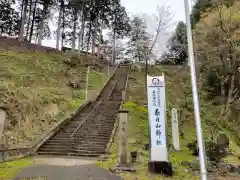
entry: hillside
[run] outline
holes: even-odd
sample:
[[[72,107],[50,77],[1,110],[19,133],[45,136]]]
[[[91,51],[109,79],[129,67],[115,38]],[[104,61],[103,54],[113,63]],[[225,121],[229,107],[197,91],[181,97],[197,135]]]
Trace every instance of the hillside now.
[[[150,68],[150,75],[158,75],[165,74],[166,82],[167,106],[168,134],[170,157],[173,166],[174,176],[170,178],[165,177],[164,179],[183,179],[181,180],[190,179],[199,179],[198,171],[199,167],[197,157],[193,155],[187,145],[196,140],[195,122],[193,112],[193,105],[190,80],[189,69],[182,69],[172,66],[159,66]],[[137,163],[133,166],[137,169],[137,173],[121,173],[125,180],[136,179],[146,180],[155,179],[161,179],[164,177],[147,174],[149,154],[145,148],[145,144],[148,144],[148,119],[147,108],[145,104],[146,98],[144,95],[144,72],[133,68],[129,78],[128,91],[127,93],[128,99],[123,106],[130,110],[130,115],[128,131],[128,149],[129,153],[132,151],[138,151]],[[205,142],[212,141],[212,136],[216,137],[220,133],[226,133],[230,139],[230,150],[233,154],[226,157],[223,160],[233,165],[239,165],[240,161],[238,158],[240,149],[230,131],[229,130],[217,125],[215,118],[218,114],[216,107],[203,100],[202,96],[203,91],[199,91],[199,95],[201,103],[201,115]],[[170,115],[172,107],[179,108],[183,108],[184,116],[182,123],[180,120],[180,129],[183,133],[183,135],[180,139],[181,152],[174,152],[171,139],[171,119]],[[99,166],[109,169],[113,169],[117,162],[118,142],[117,138],[113,147],[112,148],[112,155],[108,162],[99,162]],[[216,173],[210,173],[210,176],[219,179],[227,178],[221,176],[221,172]],[[186,162],[192,162],[195,167],[191,168],[183,164]],[[226,177],[238,179],[236,175],[230,173]]]
[[[204,45],[206,50],[207,41],[206,39],[210,34],[214,30],[219,33],[221,32],[217,31],[216,30],[216,26],[218,26],[220,20],[222,20],[224,30],[225,29],[230,28],[228,33],[230,33],[231,39],[235,41],[239,41],[240,39],[240,34],[239,36],[240,31],[239,27],[240,19],[239,10],[240,6],[240,2],[236,0],[234,4],[228,8],[226,7],[221,8],[219,7],[212,8],[203,13],[202,12],[202,17],[196,25],[196,27],[194,30],[194,35],[196,36],[195,41],[196,50],[203,50],[204,48],[203,49]],[[222,17],[220,18],[219,16],[220,12]],[[228,22],[230,23],[228,24],[224,24]],[[218,35],[217,33],[216,36]]]
[[[194,48],[196,55],[198,91],[200,103],[200,110],[207,160],[207,167],[209,178],[218,180],[225,179],[239,179],[240,169],[240,140],[239,130],[240,124],[239,117],[239,106],[234,102],[228,103],[233,100],[237,102],[239,98],[239,53],[239,1],[235,1],[235,3],[228,7],[217,7],[208,9],[202,16],[193,29],[194,43]],[[158,75],[165,74],[166,80],[167,109],[168,131],[170,158],[173,165],[174,176],[171,178],[164,177],[164,179],[199,179],[199,163],[198,159],[193,152],[194,147],[197,149],[193,142],[196,141],[196,129],[193,111],[193,103],[191,89],[190,71],[188,67],[182,68],[178,66],[169,66],[163,65],[149,68],[149,74]],[[145,149],[145,145],[148,144],[148,117],[146,103],[146,97],[144,91],[144,69],[140,70],[133,68],[129,81],[128,101],[125,103],[125,107],[130,110],[130,115],[128,135],[128,151],[138,151],[138,159],[136,165],[137,173],[120,173],[125,179],[163,179],[163,176],[158,176],[150,175],[147,170],[149,156],[149,152]],[[170,114],[173,107],[183,109],[183,115],[180,121],[180,129],[182,136],[180,139],[181,152],[174,152],[171,140],[171,121]],[[118,141],[116,140],[112,150],[112,160],[98,164],[109,169],[114,167],[117,161]],[[221,143],[218,137],[225,136],[229,141],[228,152],[221,156],[218,152],[217,148]],[[229,74],[231,75],[232,80],[230,85]]]
[[[79,56],[75,54],[65,54],[54,49],[39,46],[25,42],[19,43],[17,40],[0,37],[0,60],[1,64],[0,69],[0,108],[7,113],[6,124],[5,124],[3,140],[6,147],[23,147],[31,145],[56,124],[60,120],[66,116],[85,101],[86,73],[88,65],[92,65],[89,76],[89,99],[95,97],[106,81],[107,76],[105,67],[97,63],[96,59],[90,56]],[[96,62],[94,65],[94,59]]]
[[[239,32],[240,16],[239,11],[240,5],[240,1],[231,1],[234,2],[230,7],[222,6],[216,7],[207,12],[196,25],[196,27],[193,32],[195,36],[195,50],[198,54],[196,58],[200,84],[205,93],[205,99],[208,99],[212,103],[219,105],[217,109],[220,116],[223,114],[225,108],[230,110],[224,115],[224,121],[220,122],[223,126],[231,131],[237,143],[240,144],[240,135],[238,130],[240,125],[239,116],[239,96],[240,98],[239,79],[240,75],[239,70],[240,63],[239,58],[240,49],[239,38]],[[223,93],[225,97],[222,97]]]

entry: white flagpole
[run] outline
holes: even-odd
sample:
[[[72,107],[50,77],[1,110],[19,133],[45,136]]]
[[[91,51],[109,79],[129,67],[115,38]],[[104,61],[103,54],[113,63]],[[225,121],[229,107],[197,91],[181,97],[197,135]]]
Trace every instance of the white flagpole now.
[[[206,164],[205,159],[205,155],[204,142],[202,132],[200,115],[199,104],[197,88],[195,66],[194,59],[193,44],[192,39],[191,24],[190,19],[189,4],[188,0],[184,0],[185,7],[186,25],[187,30],[188,46],[189,62],[191,73],[192,91],[193,95],[194,111],[194,112],[196,123],[197,136],[199,149],[200,166],[201,174],[201,180],[207,180]]]

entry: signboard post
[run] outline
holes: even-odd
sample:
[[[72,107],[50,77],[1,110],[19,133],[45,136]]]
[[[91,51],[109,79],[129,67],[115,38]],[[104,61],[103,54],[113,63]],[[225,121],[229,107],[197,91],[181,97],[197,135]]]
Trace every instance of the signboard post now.
[[[150,137],[150,155],[149,170],[150,172],[161,173],[172,176],[172,169],[170,161],[169,163],[168,147],[167,143],[166,122],[166,113],[165,92],[165,88],[164,75],[160,76],[147,76],[147,88],[148,106],[148,110]]]
[[[179,133],[178,117],[178,110],[175,108],[174,107],[171,111],[172,125],[172,138],[173,144],[175,151],[180,151]]]

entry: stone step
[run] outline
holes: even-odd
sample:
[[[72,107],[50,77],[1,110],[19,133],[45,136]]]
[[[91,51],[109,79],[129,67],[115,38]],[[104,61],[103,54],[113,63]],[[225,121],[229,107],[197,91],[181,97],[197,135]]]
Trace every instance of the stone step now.
[[[78,131],[72,136],[76,136],[85,135],[83,136],[91,134],[91,136],[94,136],[107,137],[110,135],[111,135],[112,131],[112,129],[108,129],[110,130],[104,132],[98,131],[91,131],[93,132],[85,131]],[[57,134],[51,138],[59,137],[58,138],[60,137],[69,138],[67,137],[71,138],[69,137],[73,134],[72,133],[66,132],[67,133],[63,133]]]
[[[36,153],[39,155],[44,155],[59,156],[70,156],[75,157],[73,156],[80,157],[98,157],[106,153],[104,152],[93,152],[95,151],[91,152],[69,152],[63,151],[65,152],[54,151],[48,152],[44,151],[40,151]]]
[[[44,152],[72,152],[72,148],[70,147],[57,148],[53,147],[48,147],[42,146],[44,147],[40,147],[38,151],[41,152],[39,151]]]
[[[68,138],[62,139],[54,139],[50,138],[47,142],[52,142],[59,143],[63,142],[61,143],[65,143],[69,142],[69,139]]]
[[[92,132],[92,133],[88,131],[84,131],[75,133],[72,137],[76,136],[74,137],[82,136],[86,136],[97,137],[95,138],[100,137],[109,137],[111,135],[112,131],[108,130],[110,131],[105,131],[103,134],[101,131],[97,132]],[[63,137],[65,136],[61,136],[59,137]]]
[[[65,153],[61,152],[37,152],[39,156],[40,155],[44,155],[59,156],[71,156],[75,157],[73,156],[80,157],[78,156],[82,157],[80,156],[87,157],[98,157],[102,155],[102,153],[97,153],[93,154],[95,153],[90,154],[82,153],[66,152]]]
[[[107,141],[109,139],[109,135],[108,137],[106,136],[107,137],[101,136],[96,137],[98,136],[85,135],[87,136],[73,136],[71,139],[71,140],[79,140],[77,141],[85,140],[89,141],[89,140],[93,141],[91,140],[97,141],[101,141],[99,142],[103,141]],[[52,138],[49,140],[54,141],[61,141],[66,142],[70,140],[70,139],[69,137],[55,137],[57,138]]]
[[[71,143],[73,142],[67,143],[49,143],[49,142],[45,144],[40,148],[45,147],[61,148],[69,147],[77,149],[75,148],[85,148],[90,146],[91,147],[98,148],[102,148],[106,146],[106,143],[102,144],[92,143],[91,142],[84,144],[86,143]]]
[[[87,129],[94,130],[98,132],[99,130],[103,131],[107,130],[108,131],[110,129],[112,129],[112,127],[115,123],[114,121],[110,123],[99,123],[92,121],[94,122],[88,122],[90,123],[83,124],[80,126],[78,127],[79,132],[81,130]],[[72,132],[76,130],[77,128],[65,128],[67,129],[60,131],[63,132]]]
[[[111,136],[101,136],[97,137],[99,136],[84,135],[79,135],[81,136],[75,136],[71,138],[71,141],[76,142],[76,141],[79,142],[83,140],[97,142],[102,142],[104,143],[109,141],[110,137]]]
[[[78,145],[85,144],[94,144],[92,143],[96,144],[100,144],[103,145],[104,144],[108,144],[109,140],[110,139],[100,139],[102,140],[91,138],[93,139],[88,139],[80,138],[78,139],[73,139],[71,142],[74,144],[80,144]]]
[[[90,123],[89,121],[84,123],[84,124],[81,124],[81,122],[79,124],[73,125],[65,126],[59,129],[59,132],[69,130],[73,130],[73,131],[78,128],[80,124],[82,125],[80,126],[84,126],[86,124],[90,125],[89,124],[96,126],[107,127],[110,125],[114,124],[115,122],[115,120],[111,120],[105,121],[101,120],[101,121],[94,122],[94,121],[93,119]]]
[[[112,127],[108,129],[104,129],[104,127],[100,128],[99,127],[95,127],[81,128],[77,130],[74,134],[94,134],[98,136],[99,135],[109,135],[109,133],[111,133],[113,128],[113,124]],[[51,137],[62,136],[70,136],[72,135],[74,131],[70,131],[66,132],[63,132],[55,134],[57,135],[55,135]]]
[[[57,145],[65,146],[69,146],[73,143],[69,141],[65,142],[52,141],[48,141],[46,142],[41,146],[46,146],[44,145],[51,146],[56,146],[54,145],[59,146]]]
[[[94,141],[94,139],[98,141],[106,141],[108,140],[111,134],[109,134],[109,136],[99,136],[101,135],[97,136],[93,136],[90,134],[83,135],[79,134],[81,135],[75,135],[71,137],[71,140],[82,139],[86,139],[88,138],[92,140],[93,139]],[[49,139],[52,141],[60,141],[62,140],[64,142],[70,141],[70,137],[66,136],[68,137],[60,136],[62,137],[56,137]]]
[[[91,153],[96,154],[96,153],[103,154],[105,153],[105,148],[97,149],[84,148],[82,149],[75,149],[74,152],[78,153],[91,154]]]
[[[41,151],[48,151],[50,152],[55,151],[59,151],[64,152],[62,151],[77,152],[84,152],[82,151],[89,152],[99,152],[103,153],[105,150],[105,146],[101,145],[103,146],[98,145],[98,146],[91,145],[87,146],[50,146],[46,145],[42,147],[38,150]]]

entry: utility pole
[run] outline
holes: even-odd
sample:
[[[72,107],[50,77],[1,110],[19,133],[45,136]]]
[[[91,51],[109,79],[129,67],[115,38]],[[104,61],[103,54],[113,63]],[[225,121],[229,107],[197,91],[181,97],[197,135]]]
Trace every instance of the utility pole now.
[[[196,74],[194,58],[193,46],[192,37],[191,24],[190,19],[189,4],[188,0],[184,0],[185,10],[186,22],[188,45],[189,63],[191,74],[192,91],[193,95],[194,111],[194,112],[196,123],[197,136],[199,149],[200,166],[201,176],[201,180],[207,180],[207,173],[206,168],[205,155],[204,142],[202,132],[201,122],[199,106],[198,94],[197,87],[196,78]]]

